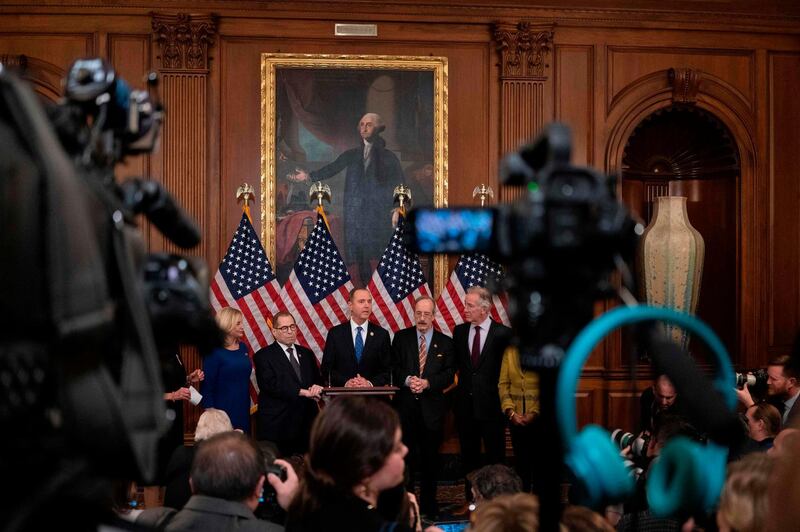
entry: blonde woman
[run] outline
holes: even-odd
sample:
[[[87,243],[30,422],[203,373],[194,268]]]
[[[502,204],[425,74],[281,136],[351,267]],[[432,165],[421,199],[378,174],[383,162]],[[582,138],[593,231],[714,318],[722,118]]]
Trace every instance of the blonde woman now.
[[[245,434],[249,434],[250,428],[249,411],[250,407],[249,384],[252,367],[246,346],[241,341],[244,335],[242,312],[229,307],[220,310],[216,316],[217,323],[224,335],[223,346],[214,349],[203,359],[203,369],[205,376],[202,405],[206,408],[217,408],[227,413],[234,428],[242,430]]]

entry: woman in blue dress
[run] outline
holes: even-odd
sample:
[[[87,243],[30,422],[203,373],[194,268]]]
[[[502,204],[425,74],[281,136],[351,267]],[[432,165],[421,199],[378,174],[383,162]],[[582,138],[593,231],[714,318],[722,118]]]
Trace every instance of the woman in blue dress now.
[[[227,307],[220,310],[215,316],[217,323],[224,335],[224,345],[215,349],[203,359],[203,371],[205,376],[202,405],[206,408],[215,408],[225,411],[228,415],[234,428],[241,429],[245,434],[250,435],[250,404],[249,387],[252,365],[246,346],[240,341],[244,335],[243,316],[239,310]]]

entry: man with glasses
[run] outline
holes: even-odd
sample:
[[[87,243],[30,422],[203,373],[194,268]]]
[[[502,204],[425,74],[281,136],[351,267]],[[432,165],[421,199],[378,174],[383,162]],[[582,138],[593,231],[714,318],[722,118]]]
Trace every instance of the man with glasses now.
[[[409,451],[406,457],[408,469],[409,492],[413,492],[414,473],[421,472],[421,486],[420,511],[430,520],[437,520],[436,481],[440,463],[438,451],[443,438],[443,425],[448,406],[444,392],[454,381],[455,365],[452,339],[432,328],[435,312],[435,302],[429,297],[421,297],[414,304],[415,326],[399,331],[392,342],[392,365],[394,372],[394,382],[401,388],[396,397],[396,405],[401,417],[403,440]]]
[[[259,389],[257,421],[257,440],[266,440],[275,443],[282,456],[306,453],[308,446],[311,425],[318,411],[317,403],[322,390],[320,373],[313,352],[309,349],[296,343],[297,326],[294,317],[288,312],[279,312],[274,316],[272,331],[276,341],[255,353],[254,358],[255,371]]]

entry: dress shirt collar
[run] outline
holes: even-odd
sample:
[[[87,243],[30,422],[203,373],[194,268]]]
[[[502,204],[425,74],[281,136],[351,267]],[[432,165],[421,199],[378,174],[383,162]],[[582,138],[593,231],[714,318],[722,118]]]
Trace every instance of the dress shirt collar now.
[[[351,318],[350,322],[351,328],[351,333],[354,339],[357,331],[357,327],[362,327],[362,332],[363,338],[366,342],[366,335],[368,327],[369,321],[370,320],[366,320],[363,324],[359,325]]]
[[[431,327],[424,333],[420,332],[419,330],[415,328],[416,337],[418,346],[419,348],[419,336],[425,336],[426,348],[430,352],[433,333],[433,327]]]
[[[277,342],[278,344],[283,350],[288,359],[289,356],[288,349],[292,348],[294,353],[297,353],[297,349],[294,345],[290,345],[284,344],[280,342]]]
[[[484,321],[477,325],[478,326],[480,327],[482,333],[484,334],[488,332],[492,321],[490,314]],[[470,326],[473,330],[477,326],[471,323]]]

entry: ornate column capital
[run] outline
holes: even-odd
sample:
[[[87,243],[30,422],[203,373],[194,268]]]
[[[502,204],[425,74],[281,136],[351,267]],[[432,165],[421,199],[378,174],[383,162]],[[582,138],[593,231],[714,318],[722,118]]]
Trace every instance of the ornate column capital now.
[[[214,37],[216,33],[216,17],[212,15],[192,15],[183,13],[172,15],[153,13],[152,18],[153,40],[158,44],[159,52],[157,56],[159,60],[159,68],[165,70],[207,71],[209,67],[209,49],[214,43]]]
[[[668,75],[669,82],[672,87],[673,96],[672,94],[673,103],[682,103],[695,104],[697,100],[697,94],[699,90],[701,82],[701,75],[699,71],[687,68],[669,68]]]
[[[501,79],[513,78],[517,79],[546,80],[547,76],[546,70],[551,66],[546,62],[553,48],[554,25],[538,25],[528,22],[520,22],[516,24],[496,23],[493,29],[493,37],[501,59]]]

